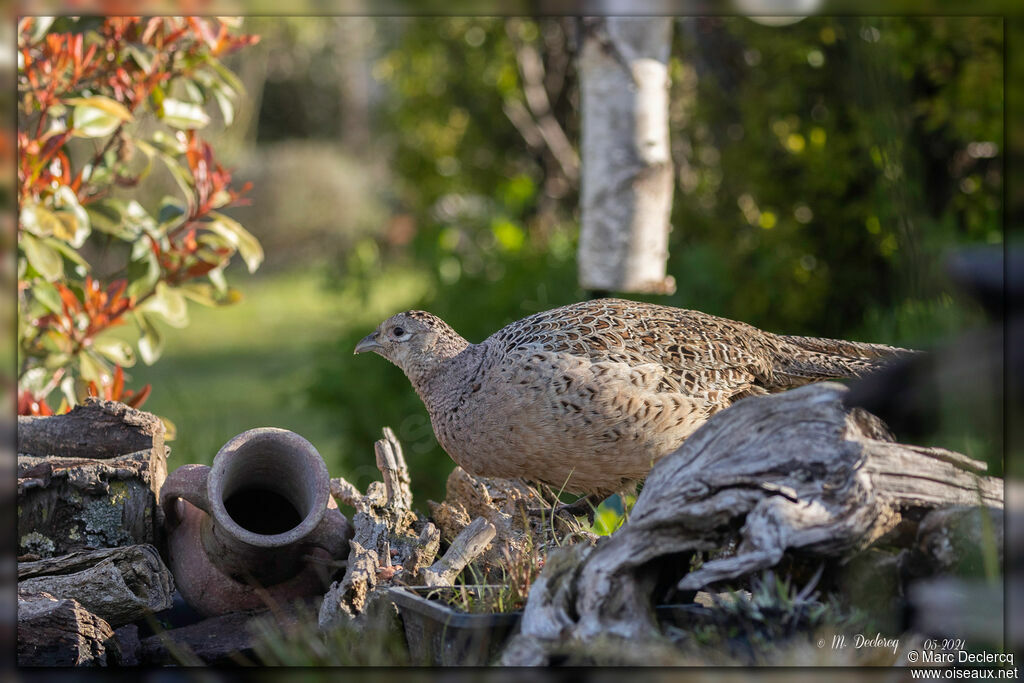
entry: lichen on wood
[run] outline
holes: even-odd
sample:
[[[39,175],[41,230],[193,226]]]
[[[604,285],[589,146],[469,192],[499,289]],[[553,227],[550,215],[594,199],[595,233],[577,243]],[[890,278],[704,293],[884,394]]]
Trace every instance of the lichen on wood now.
[[[94,399],[64,415],[45,417],[18,417],[18,523],[19,555],[47,557],[93,548],[158,543],[157,495],[167,474],[163,423],[155,416],[115,402]]]

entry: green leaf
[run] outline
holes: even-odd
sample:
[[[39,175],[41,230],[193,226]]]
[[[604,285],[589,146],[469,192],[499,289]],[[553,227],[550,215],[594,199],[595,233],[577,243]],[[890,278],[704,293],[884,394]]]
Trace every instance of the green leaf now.
[[[110,370],[104,361],[88,350],[84,350],[78,356],[78,362],[81,377],[85,380],[94,382],[98,385],[106,384],[109,380],[110,374]]]
[[[30,204],[22,207],[19,216],[19,220],[24,230],[40,237],[50,236],[64,229],[63,225],[54,213],[36,204]]]
[[[190,173],[172,156],[165,154],[161,154],[160,156],[177,184],[190,208],[194,204],[193,179]]]
[[[73,98],[65,101],[74,105],[72,120],[72,128],[77,136],[91,138],[104,137],[111,134],[124,122],[132,120],[132,115],[123,105],[109,98],[98,96],[87,98]]]
[[[214,90],[214,96],[220,110],[226,126],[232,125],[235,113],[234,104],[228,93],[223,88],[218,88]]]
[[[216,289],[212,284],[199,282],[192,282],[182,285],[179,289],[182,294],[189,299],[201,305],[209,307],[216,307],[219,303],[216,296]]]
[[[158,329],[151,319],[143,313],[135,310],[134,314],[141,333],[138,345],[141,358],[146,365],[151,365],[159,359],[163,349],[163,339]]]
[[[147,248],[142,252],[140,257],[129,263],[126,275],[130,283],[126,291],[126,295],[139,298],[151,291],[161,276],[161,270],[155,254]]]
[[[188,324],[188,316],[187,303],[182,293],[176,289],[168,286],[163,282],[157,282],[156,287],[156,293],[142,305],[141,309],[149,313],[160,315],[170,325],[177,328],[185,328]]]
[[[23,373],[19,379],[18,384],[20,388],[29,392],[35,396],[42,398],[39,395],[48,383],[52,375],[46,368],[40,367],[34,367]]]
[[[88,271],[91,269],[89,264],[76,250],[66,243],[60,240],[52,238],[47,238],[41,241],[56,250],[69,260]]]
[[[57,17],[53,16],[38,16],[33,18],[33,25],[30,34],[30,43],[35,43],[43,38]]]
[[[130,44],[125,46],[128,53],[143,71],[148,73],[151,68],[152,60],[144,48]]]
[[[138,238],[141,231],[136,223],[126,220],[127,205],[124,201],[116,199],[103,199],[91,203],[86,207],[91,223],[92,228],[97,231],[109,234],[118,239],[131,242]]]
[[[214,307],[230,305],[242,300],[242,294],[235,288],[226,288],[222,293],[214,284],[199,282],[190,282],[178,288],[183,295],[201,305],[209,307]]]
[[[208,58],[209,65],[213,68],[228,87],[235,93],[243,93],[245,89],[243,84],[239,78],[219,61],[213,58]]]
[[[89,108],[98,110],[108,114],[116,118],[120,121],[129,122],[133,120],[133,116],[129,110],[122,104],[108,97],[102,96],[94,96],[85,98],[71,98],[64,100],[64,104],[70,104],[79,107]]]
[[[170,134],[163,130],[159,130],[153,133],[152,142],[152,146],[164,154],[168,154],[174,156],[184,154],[186,150],[186,145],[175,136]]]
[[[205,102],[205,96],[198,84],[193,81],[187,80],[184,83],[184,89],[192,103],[201,104]]]
[[[229,289],[226,279],[223,272],[223,266],[213,269],[207,274],[210,281],[214,286],[219,294],[223,295],[227,293]]]
[[[187,214],[186,208],[177,200],[171,197],[164,197],[160,205],[158,212],[157,219],[160,231],[165,232],[174,228],[181,224],[184,220]]]
[[[29,263],[45,280],[53,281],[62,277],[64,273],[63,260],[59,252],[26,232],[22,232],[20,244]]]
[[[236,221],[221,213],[211,211],[209,215],[215,220],[203,226],[228,240],[238,250],[246,264],[248,270],[251,274],[258,269],[264,258],[264,252],[258,240]]]
[[[41,279],[37,279],[32,282],[29,290],[35,299],[41,303],[48,310],[59,315],[63,314],[63,310],[60,296],[53,284]]]
[[[60,389],[69,406],[74,407],[78,402],[78,396],[75,390],[76,379],[73,375],[69,374],[60,382]]]
[[[126,226],[136,237],[144,231],[152,231],[156,229],[156,223],[152,216],[135,200],[130,200],[125,207],[125,216]],[[148,243],[145,243],[148,249]]]
[[[93,348],[100,354],[112,362],[122,367],[132,367],[136,362],[136,357],[133,349],[131,345],[124,341],[113,337],[103,337],[93,340]]]
[[[56,207],[63,210],[56,214],[65,229],[65,234],[54,234],[70,243],[76,249],[83,245],[91,230],[91,223],[87,212],[79,202],[75,193],[69,186],[63,185],[57,189],[54,198]]]
[[[159,117],[167,124],[173,127],[186,130],[202,128],[209,123],[209,117],[200,105],[169,98],[163,100]]]

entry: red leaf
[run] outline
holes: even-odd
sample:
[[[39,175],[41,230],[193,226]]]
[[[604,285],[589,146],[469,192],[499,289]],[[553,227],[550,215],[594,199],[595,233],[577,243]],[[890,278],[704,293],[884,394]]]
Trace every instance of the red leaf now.
[[[151,391],[151,384],[146,384],[139,392],[128,400],[126,402],[130,407],[139,408],[147,399]]]

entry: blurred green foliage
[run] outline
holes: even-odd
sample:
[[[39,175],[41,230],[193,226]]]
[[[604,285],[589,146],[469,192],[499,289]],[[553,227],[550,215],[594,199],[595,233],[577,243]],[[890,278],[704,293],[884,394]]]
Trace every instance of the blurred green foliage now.
[[[787,27],[769,27],[738,17],[685,19],[677,23],[672,61],[671,136],[677,176],[668,269],[679,285],[674,296],[641,298],[739,319],[773,331],[876,341],[924,348],[982,319],[978,308],[951,292],[940,267],[945,250],[967,243],[999,243],[1002,238],[1002,23],[999,18],[811,17]],[[572,140],[578,137],[577,87],[572,59],[577,30],[572,19],[427,18],[377,21],[382,46],[371,68],[376,90],[374,124],[375,156],[384,154],[395,177],[386,192],[394,216],[379,236],[365,239],[338,260],[334,287],[357,296],[371,296],[394,272],[419,273],[421,288],[406,293],[411,305],[438,313],[473,343],[526,314],[585,298],[576,283],[577,194],[548,151],[513,114],[525,106],[516,52],[531,46],[541,54],[554,117]],[[320,353],[311,402],[335,410],[347,468],[366,461],[382,424],[391,424],[406,446],[418,495],[438,498],[452,463],[433,440],[425,410],[400,371],[379,358],[351,356],[353,345],[372,327],[354,327]],[[980,444],[980,454],[998,458],[998,451]]]

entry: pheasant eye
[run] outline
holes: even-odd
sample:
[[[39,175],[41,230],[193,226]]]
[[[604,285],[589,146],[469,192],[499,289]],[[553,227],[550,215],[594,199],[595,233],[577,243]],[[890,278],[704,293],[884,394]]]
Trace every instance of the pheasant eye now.
[[[392,331],[392,336],[397,338],[402,336],[406,333],[402,327],[395,327]]]

